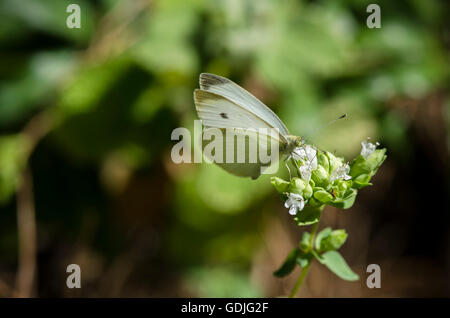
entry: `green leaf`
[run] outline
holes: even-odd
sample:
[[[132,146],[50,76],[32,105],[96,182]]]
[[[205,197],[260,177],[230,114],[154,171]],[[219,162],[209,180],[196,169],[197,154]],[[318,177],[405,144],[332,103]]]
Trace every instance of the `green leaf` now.
[[[272,274],[277,277],[283,277],[291,273],[294,269],[297,264],[301,267],[307,266],[310,262],[313,256],[311,253],[306,253],[302,251],[298,248],[294,248],[291,252],[287,257],[279,269]],[[309,236],[308,232],[304,232],[304,238]]]
[[[368,181],[370,181],[372,174],[362,174],[353,179],[353,187],[357,189],[360,189],[366,186],[373,185]]]
[[[329,251],[319,256],[314,254],[320,263],[324,265],[331,271],[335,274],[342,279],[349,281],[355,281],[359,279],[358,275],[352,271],[344,259],[339,252],[335,251]]]
[[[296,259],[296,263],[302,268],[306,267],[310,262],[313,257],[312,253],[305,253],[301,252],[297,257]]]
[[[344,244],[346,240],[348,235],[344,229],[337,229],[339,230],[334,230],[330,232],[324,238],[323,236],[317,248],[317,240],[316,243],[316,248],[319,252],[323,252],[331,250],[337,250]]]
[[[332,232],[332,230],[330,227],[326,227],[328,228],[325,228],[316,235],[315,242],[315,249],[319,251],[320,250],[321,242],[324,238],[328,237]]]
[[[313,206],[307,205],[303,210],[298,213],[297,214],[294,219],[295,221],[298,226],[304,226],[313,224],[317,222],[318,222],[321,212],[323,209],[323,205],[316,207],[318,206]]]
[[[285,260],[278,270],[277,270],[272,274],[275,276],[279,277],[283,277],[287,275],[292,272],[295,267],[297,263],[297,258],[300,254],[301,252],[298,248],[294,248],[290,253]]]

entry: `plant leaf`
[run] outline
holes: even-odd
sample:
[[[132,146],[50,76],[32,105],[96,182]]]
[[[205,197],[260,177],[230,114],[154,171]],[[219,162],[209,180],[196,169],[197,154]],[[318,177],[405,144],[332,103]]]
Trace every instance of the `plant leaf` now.
[[[318,260],[318,261],[327,267],[331,271],[339,277],[344,280],[351,281],[355,281],[359,279],[358,275],[352,271],[344,259],[339,252],[335,251],[329,251],[319,256],[316,252],[314,255]]]
[[[344,244],[346,240],[348,235],[344,229],[337,229],[339,230],[334,230],[331,232],[319,242],[319,248],[315,247],[319,252],[323,252],[333,250],[337,250]]]
[[[313,257],[312,253],[308,253],[300,252],[296,259],[297,264],[302,268],[306,267],[310,262]]]
[[[330,227],[326,227],[328,228],[325,228],[317,234],[317,235],[315,239],[315,249],[319,251],[320,249],[321,241],[327,237],[332,233],[332,229]]]
[[[294,248],[289,254],[279,269],[274,272],[273,275],[279,277],[283,277],[287,275],[292,272],[295,267],[297,263],[297,258],[299,254],[300,256],[300,251],[298,248]]]
[[[304,226],[313,224],[317,222],[318,222],[323,206],[315,207],[317,206],[306,206],[303,210],[298,213],[297,214],[294,219],[297,225],[300,226]]]

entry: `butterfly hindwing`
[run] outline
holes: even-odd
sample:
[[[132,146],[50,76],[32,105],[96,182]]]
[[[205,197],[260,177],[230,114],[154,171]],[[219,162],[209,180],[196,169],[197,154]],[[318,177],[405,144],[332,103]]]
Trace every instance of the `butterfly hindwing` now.
[[[273,150],[279,152],[283,147],[283,143],[279,140],[277,135],[271,135],[258,130],[235,128],[228,129],[220,128],[206,128],[203,133],[203,145],[202,149],[205,157],[230,173],[237,176],[248,177],[254,179],[258,178],[262,171],[270,165],[278,163],[272,162],[264,162],[272,153],[272,146]],[[246,147],[242,150],[238,151],[238,147]],[[238,152],[242,157],[239,161]],[[217,151],[221,151],[220,155]],[[215,145],[211,144],[215,142]]]

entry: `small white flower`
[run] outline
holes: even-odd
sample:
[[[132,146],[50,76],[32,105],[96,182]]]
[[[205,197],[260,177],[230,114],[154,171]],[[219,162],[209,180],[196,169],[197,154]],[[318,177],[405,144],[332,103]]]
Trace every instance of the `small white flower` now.
[[[306,146],[294,148],[293,152],[294,156],[301,160],[303,164],[306,164],[310,166],[311,171],[317,169],[317,153],[316,149],[308,145],[304,145]]]
[[[361,142],[362,147],[360,155],[361,154],[364,158],[368,158],[375,150],[379,143],[377,142],[374,144],[369,142],[369,141],[366,140]]]
[[[300,166],[300,168],[299,168],[301,176],[304,181],[309,182],[310,178],[311,178],[312,170],[310,165],[307,164]]]
[[[289,214],[294,215],[296,215],[298,211],[300,211],[304,208],[305,204],[303,197],[299,194],[291,193],[287,193],[288,198],[285,203],[285,207],[289,209]]]
[[[317,153],[316,149],[308,145],[303,146],[295,148],[293,152],[295,159],[300,160],[302,164],[299,169],[300,169],[300,173],[303,180],[307,182],[310,180],[312,171],[316,169],[318,164],[317,161]]]
[[[337,168],[333,171],[330,177],[330,182],[332,183],[336,180],[342,178],[347,181],[351,179],[351,176],[347,174],[350,172],[350,166],[346,163]]]

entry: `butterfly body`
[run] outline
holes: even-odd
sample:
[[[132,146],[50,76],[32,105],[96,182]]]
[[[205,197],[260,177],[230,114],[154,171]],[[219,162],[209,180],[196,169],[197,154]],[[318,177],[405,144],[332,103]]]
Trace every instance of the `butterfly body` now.
[[[289,136],[285,136],[287,140],[287,144],[286,142],[285,147],[282,151],[288,154],[291,154],[295,148],[300,147],[303,145],[304,141],[302,137],[293,135],[287,135]]]

